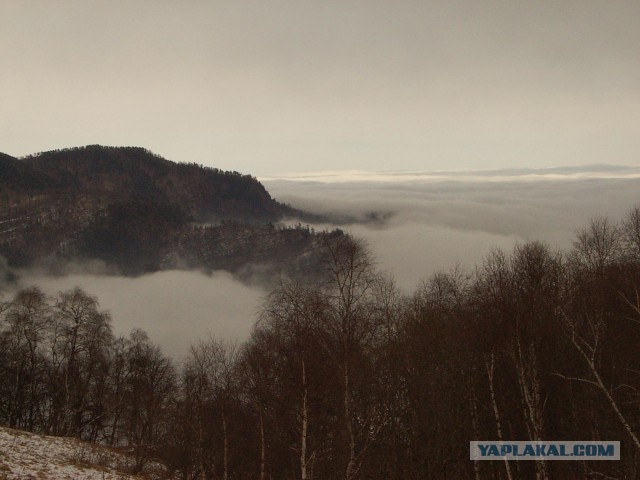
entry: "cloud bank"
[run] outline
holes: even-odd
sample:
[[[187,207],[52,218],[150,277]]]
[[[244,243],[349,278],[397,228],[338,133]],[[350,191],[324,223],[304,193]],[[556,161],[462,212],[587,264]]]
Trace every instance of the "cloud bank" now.
[[[78,286],[98,297],[101,309],[111,311],[115,335],[127,335],[133,328],[141,328],[148,332],[151,340],[161,346],[164,352],[180,360],[188,350],[189,345],[212,334],[233,341],[246,339],[249,335],[265,292],[259,287],[250,287],[233,278],[232,274],[217,272],[210,276],[198,272],[178,271],[165,271],[134,278],[109,275],[77,274],[55,277],[33,272],[22,272],[19,286],[38,285],[49,296]],[[5,298],[10,298],[10,291]]]
[[[282,176],[262,179],[272,196],[297,208],[325,215],[329,223],[312,225],[317,229],[340,227],[367,242],[381,269],[394,276],[399,287],[406,292],[412,292],[422,280],[440,270],[448,270],[456,265],[470,271],[495,247],[510,250],[517,242],[540,240],[564,249],[571,247],[575,232],[595,216],[605,215],[616,221],[640,200],[640,180],[637,168],[625,167],[591,166],[558,169],[438,172],[338,172]],[[243,283],[229,273],[219,272],[209,275],[191,271],[166,271],[134,278],[122,277],[99,262],[63,265],[53,276],[49,267],[18,272],[19,284],[11,284],[13,272],[0,261],[6,300],[11,294],[10,290],[36,283],[49,295],[78,286],[99,297],[102,308],[112,312],[115,333],[126,334],[133,328],[142,328],[168,353],[179,359],[185,354],[190,344],[210,334],[241,341],[249,336],[266,291],[261,285]]]
[[[509,249],[519,241],[542,240],[554,247],[570,248],[576,230],[584,226],[592,217],[602,215],[618,220],[639,201],[640,169],[633,167],[594,165],[583,167],[443,172],[321,172],[309,174],[287,174],[262,179],[270,192],[278,199],[310,212],[326,215],[333,223],[317,226],[324,229],[339,226],[368,241],[382,268],[393,274],[402,288],[409,291],[415,288],[418,281],[439,270],[447,269],[457,263],[468,269],[474,268],[493,247]]]

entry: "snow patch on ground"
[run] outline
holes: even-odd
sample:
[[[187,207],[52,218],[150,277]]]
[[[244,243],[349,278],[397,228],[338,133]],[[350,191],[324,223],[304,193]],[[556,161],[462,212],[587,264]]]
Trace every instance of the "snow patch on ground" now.
[[[124,480],[161,478],[162,467],[157,464],[149,465],[148,472],[139,476],[130,474],[134,462],[130,457],[103,447],[94,445],[74,439],[39,435],[12,429],[0,427],[0,480]]]

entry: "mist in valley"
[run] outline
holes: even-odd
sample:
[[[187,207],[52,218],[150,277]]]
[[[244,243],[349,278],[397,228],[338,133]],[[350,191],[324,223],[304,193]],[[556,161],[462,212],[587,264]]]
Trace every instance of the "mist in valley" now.
[[[141,329],[147,332],[151,340],[176,360],[181,360],[188,351],[190,345],[201,339],[213,336],[233,342],[247,340],[266,290],[256,285],[250,286],[240,281],[227,272],[215,272],[211,275],[195,271],[164,271],[136,277],[128,277],[109,274],[82,273],[78,272],[62,276],[49,274],[40,269],[18,272],[18,282],[5,288],[5,300],[10,299],[18,289],[33,285],[39,286],[46,295],[54,296],[61,291],[68,291],[78,286],[88,293],[98,297],[101,310],[110,311],[114,334],[127,336],[133,329]]]
[[[328,222],[310,225],[317,230],[339,228],[367,243],[380,269],[393,277],[401,291],[410,294],[434,273],[458,267],[470,273],[492,249],[511,250],[514,245],[533,240],[542,240],[553,248],[570,249],[576,230],[585,226],[591,217],[607,216],[616,222],[638,202],[639,181],[637,169],[603,170],[585,168],[571,173],[549,175],[500,171],[492,172],[463,172],[401,175],[393,173],[373,174],[334,173],[329,177],[319,174],[262,179],[272,196],[297,208],[324,216]],[[53,273],[49,266],[16,271],[17,281],[4,285],[6,300],[19,288],[37,284],[48,296],[78,286],[98,297],[101,308],[112,313],[114,333],[126,335],[134,328],[141,328],[169,354],[178,359],[183,357],[192,343],[210,335],[237,342],[247,341],[270,285],[260,273],[260,266],[255,266],[240,276],[221,271],[208,274],[197,271],[171,270],[134,277],[122,276],[101,262],[69,263]],[[299,219],[289,219],[288,223],[299,223]]]
[[[126,478],[158,464],[168,471],[148,479],[399,479],[640,478],[640,125],[637,119],[640,108],[640,2],[582,0],[523,2],[453,0],[449,2],[257,2],[94,2],[0,1],[0,53],[5,67],[0,83],[0,401],[0,479],[24,478],[18,442],[25,432],[65,437],[124,452],[133,461]],[[615,463],[576,454],[571,460],[489,457],[474,462],[474,441],[517,442],[619,442]],[[29,448],[42,461],[47,446]],[[64,461],[86,467],[77,453]],[[57,476],[38,466],[38,477]]]
[[[334,221],[314,226],[318,228],[341,228],[367,241],[379,263],[379,267],[392,275],[401,289],[409,294],[420,281],[439,271],[446,271],[456,265],[471,271],[494,247],[509,251],[517,243],[539,240],[554,248],[569,249],[575,239],[575,232],[586,225],[591,218],[603,216],[615,221],[621,218],[639,201],[640,169],[628,167],[590,166],[563,169],[472,171],[446,172],[365,172],[292,174],[262,179],[269,191],[280,200],[310,212],[326,216]]]

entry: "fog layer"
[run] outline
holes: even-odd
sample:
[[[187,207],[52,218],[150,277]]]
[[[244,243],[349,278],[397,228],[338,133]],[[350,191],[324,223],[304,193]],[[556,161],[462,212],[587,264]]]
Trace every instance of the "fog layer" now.
[[[333,219],[334,223],[318,226],[323,228],[338,226],[367,240],[381,267],[394,275],[400,287],[409,291],[415,288],[418,282],[436,271],[449,268],[457,264],[471,270],[493,246],[509,249],[518,241],[541,240],[555,247],[570,248],[576,230],[584,226],[592,217],[603,215],[617,220],[639,201],[640,181],[638,168],[605,166],[589,166],[555,169],[440,172],[321,172],[313,174],[286,174],[262,179],[271,193],[280,200],[311,212],[325,215]]]
[[[166,271],[134,278],[108,275],[74,274],[61,277],[54,277],[32,272],[22,272],[19,286],[37,285],[47,294],[51,295],[78,286],[99,298],[100,308],[111,312],[115,334],[127,335],[133,328],[141,328],[148,333],[152,341],[160,345],[164,351],[178,359],[183,356],[191,344],[211,334],[230,340],[243,340],[248,337],[265,291],[258,287],[250,287],[234,279],[230,273],[218,272],[210,276],[198,272],[176,271]]]
[[[591,217],[603,215],[617,221],[640,200],[640,169],[591,166],[587,168],[555,169],[551,171],[425,172],[337,172],[264,178],[266,187],[275,198],[307,211],[325,215],[330,221],[314,228],[339,228],[366,240],[380,268],[394,276],[399,287],[406,292],[412,292],[421,280],[440,270],[448,270],[456,265],[471,271],[494,246],[508,250],[519,241],[542,240],[554,247],[570,248],[576,230],[586,225]],[[132,278],[119,276],[100,262],[87,264],[70,264],[55,276],[43,273],[46,269],[17,272],[20,281],[12,289],[36,284],[49,295],[78,286],[98,297],[102,308],[112,312],[114,329],[117,334],[127,334],[132,328],[142,328],[167,352],[178,358],[184,355],[190,344],[209,334],[240,341],[248,337],[266,291],[265,287],[244,284],[228,273],[216,272],[210,276],[198,272],[168,271]],[[5,285],[5,300],[12,295]]]

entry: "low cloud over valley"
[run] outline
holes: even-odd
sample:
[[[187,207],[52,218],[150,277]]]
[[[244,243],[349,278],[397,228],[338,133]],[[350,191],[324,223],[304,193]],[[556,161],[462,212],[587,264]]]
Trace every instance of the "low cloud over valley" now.
[[[570,248],[576,231],[595,216],[607,216],[616,221],[639,201],[640,168],[597,165],[581,167],[538,169],[443,172],[321,172],[313,174],[287,174],[261,179],[276,198],[299,208],[331,218],[333,223],[317,226],[323,228],[337,226],[367,240],[382,268],[393,274],[402,289],[412,291],[418,281],[439,270],[447,270],[456,264],[470,270],[494,247],[509,249],[517,242],[541,240],[561,249]]]
[[[594,166],[582,168],[469,172],[390,172],[383,173],[337,172],[271,177],[261,179],[273,197],[305,211],[325,216],[327,223],[312,225],[316,230],[338,228],[366,240],[380,268],[393,276],[402,290],[409,293],[433,273],[459,266],[466,270],[472,270],[492,248],[511,249],[518,241],[541,240],[561,249],[570,249],[576,231],[593,217],[605,215],[616,221],[639,202],[640,168]],[[102,308],[111,311],[115,333],[127,335],[132,328],[141,328],[168,353],[179,359],[185,354],[190,344],[211,334],[228,339],[241,341],[248,338],[267,290],[263,280],[247,283],[248,274],[241,279],[225,271],[208,275],[195,271],[166,271],[134,277],[120,276],[100,262],[69,265],[53,275],[50,268],[17,271],[17,283],[5,283],[5,301],[18,288],[37,284],[49,295],[78,286],[98,297]]]

